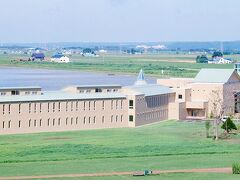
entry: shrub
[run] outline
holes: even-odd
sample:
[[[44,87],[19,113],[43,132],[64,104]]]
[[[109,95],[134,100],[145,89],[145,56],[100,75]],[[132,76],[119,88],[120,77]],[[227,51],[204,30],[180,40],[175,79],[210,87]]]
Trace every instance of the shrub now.
[[[205,121],[206,135],[207,139],[209,136],[209,132],[211,125],[210,121],[208,120],[206,121]]]
[[[237,130],[237,128],[233,121],[232,121],[230,117],[228,117],[226,121],[225,121],[221,127],[222,129],[226,130],[227,134],[228,133],[232,130],[235,129],[233,130]]]
[[[235,174],[240,174],[240,163],[234,163],[232,166],[232,173]]]

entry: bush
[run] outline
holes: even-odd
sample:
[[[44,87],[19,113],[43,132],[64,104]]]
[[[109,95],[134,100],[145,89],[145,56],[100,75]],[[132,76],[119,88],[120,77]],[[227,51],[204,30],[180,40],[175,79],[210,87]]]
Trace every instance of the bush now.
[[[237,130],[237,128],[233,121],[232,121],[230,117],[228,117],[226,121],[225,121],[221,127],[222,129],[226,130],[227,134],[228,133],[232,130],[235,129],[233,130]]]
[[[232,166],[232,173],[235,174],[240,174],[240,163],[234,163]]]
[[[211,125],[210,121],[208,120],[206,121],[205,121],[206,135],[207,138],[209,138],[209,132]]]

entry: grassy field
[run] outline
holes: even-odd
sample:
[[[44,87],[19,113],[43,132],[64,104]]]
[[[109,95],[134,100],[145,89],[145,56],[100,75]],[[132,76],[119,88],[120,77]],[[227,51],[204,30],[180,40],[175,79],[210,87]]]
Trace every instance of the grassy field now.
[[[71,70],[92,71],[122,73],[138,73],[140,68],[144,69],[145,73],[149,75],[155,76],[172,77],[194,77],[198,72],[202,68],[231,68],[234,66],[231,64],[220,65],[216,64],[196,64],[195,61],[196,55],[182,54],[166,54],[146,55],[148,54],[140,55],[115,55],[109,54],[107,55],[101,55],[98,57],[83,57],[80,55],[74,55],[70,57],[72,62],[68,64],[59,64],[47,62],[10,62],[15,59],[20,58],[20,56],[10,55],[0,55],[0,66],[15,66],[26,67],[45,68],[60,69]],[[235,55],[234,57],[236,60],[240,59],[240,56]],[[163,69],[163,74],[161,73]]]
[[[224,140],[214,141],[209,138],[205,138],[205,130],[203,122],[187,122],[167,121],[162,123],[136,128],[111,129],[99,130],[53,133],[43,133],[27,135],[12,135],[0,136],[0,176],[34,175],[60,174],[79,173],[92,173],[122,171],[134,171],[148,169],[158,169],[162,170],[223,167],[230,167],[233,162],[240,160],[240,135],[234,136],[229,140]],[[159,175],[167,179],[179,179],[179,177],[187,177],[183,179],[197,179],[201,177],[205,177],[214,179],[218,177],[226,177],[228,179],[233,179],[237,177],[229,174],[220,175],[215,173],[206,173],[202,174],[194,173],[185,174],[182,173],[178,174],[167,174]],[[117,176],[116,179],[127,179],[132,178],[129,176]],[[91,179],[107,179],[105,176]],[[160,178],[153,176],[148,179]]]

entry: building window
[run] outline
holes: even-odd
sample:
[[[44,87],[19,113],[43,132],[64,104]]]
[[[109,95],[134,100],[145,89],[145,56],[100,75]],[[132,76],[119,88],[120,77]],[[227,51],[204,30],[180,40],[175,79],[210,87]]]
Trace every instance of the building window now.
[[[21,121],[19,119],[18,124],[19,129],[21,126]]]
[[[76,111],[78,111],[78,101],[76,101]]]
[[[102,89],[100,88],[96,88],[95,91],[97,93],[102,92]]]
[[[78,124],[78,117],[76,117],[76,124]]]
[[[73,111],[73,101],[71,101],[71,111]]]
[[[121,123],[123,120],[123,115],[121,115]]]
[[[102,118],[102,123],[104,123],[105,119],[103,115]]]
[[[30,91],[26,91],[25,94],[26,95],[30,95]]]
[[[20,93],[20,92],[16,90],[12,90],[14,91],[11,91],[11,95],[19,95]]]
[[[42,103],[40,103],[40,114],[42,111]]]
[[[49,118],[47,123],[48,125],[49,127],[50,125],[50,118]]]
[[[68,110],[68,102],[66,102],[66,113]]]
[[[9,104],[9,113],[8,111],[9,115],[11,111],[11,104]]]
[[[38,104],[34,103],[34,113],[36,113],[37,105]]]
[[[123,100],[121,100],[121,103],[120,108],[123,109]]]
[[[5,114],[5,105],[3,103],[3,114]]]
[[[113,109],[113,100],[111,100],[111,109]]]
[[[28,126],[31,127],[31,119],[29,119],[29,121]]]
[[[60,113],[61,109],[61,102],[58,102],[58,110]]]
[[[39,125],[41,128],[42,124],[42,119],[40,119]]]
[[[84,119],[83,123],[86,124],[86,117],[84,117]]]
[[[84,100],[84,112],[86,108],[86,102]]]
[[[91,102],[90,100],[88,104],[90,105],[88,106],[90,111],[91,107]]]
[[[21,104],[19,104],[19,109],[18,107],[19,111],[19,115],[21,112]]]
[[[96,110],[96,101],[94,101],[94,110]]]
[[[1,92],[1,96],[5,96],[6,94],[6,92]]]
[[[68,118],[66,118],[66,126],[68,123]]]
[[[111,124],[113,121],[113,114],[111,117]]]
[[[3,121],[2,125],[4,126],[2,126],[4,130],[5,126],[5,121]]]
[[[90,93],[91,91],[92,90],[88,89],[87,88],[86,93]]]
[[[116,115],[116,123],[118,120],[118,115]]]
[[[73,118],[71,118],[71,126],[73,123]]]
[[[53,119],[53,126],[55,126],[55,119]]]
[[[133,122],[133,115],[129,115],[129,122]]]
[[[48,113],[50,108],[50,103],[48,103]]]
[[[53,104],[53,112],[55,112],[55,101]]]
[[[37,91],[33,91],[32,94],[32,95],[36,95],[37,93]]]
[[[104,111],[105,107],[105,103],[106,102],[102,101],[102,108]]]
[[[96,124],[96,116],[94,116],[93,123]]]
[[[133,109],[133,107],[134,101],[133,100],[129,100],[129,109]]]
[[[178,99],[182,99],[182,95],[180,93],[178,96]]]
[[[8,128],[11,128],[11,121],[12,120],[8,121]]]
[[[91,122],[91,118],[89,116],[89,125]]]
[[[38,126],[37,125],[37,123],[35,119],[34,121],[34,127]]]

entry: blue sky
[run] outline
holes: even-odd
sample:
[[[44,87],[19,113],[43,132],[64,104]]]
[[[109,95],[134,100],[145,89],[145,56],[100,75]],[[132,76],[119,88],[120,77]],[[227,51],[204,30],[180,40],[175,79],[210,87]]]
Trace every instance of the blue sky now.
[[[240,14],[240,0],[0,0],[0,43],[11,42],[40,42],[44,43],[49,42],[133,42],[140,41],[144,42],[155,41],[205,41],[240,40],[240,24],[239,20]]]

